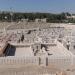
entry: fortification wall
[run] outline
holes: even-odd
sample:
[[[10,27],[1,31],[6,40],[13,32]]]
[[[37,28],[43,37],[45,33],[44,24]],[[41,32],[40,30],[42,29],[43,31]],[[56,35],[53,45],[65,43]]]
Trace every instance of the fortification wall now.
[[[22,65],[23,64],[24,65],[29,64],[42,65],[44,66],[53,65],[60,68],[61,69],[66,69],[71,65],[75,64],[75,59],[74,61],[75,57],[74,55],[74,58],[66,57],[64,58],[63,56],[62,58],[58,57],[57,58],[55,57],[51,58],[53,57],[1,57],[0,60],[0,65],[2,66],[3,65],[7,66],[8,65],[18,65],[16,64]]]

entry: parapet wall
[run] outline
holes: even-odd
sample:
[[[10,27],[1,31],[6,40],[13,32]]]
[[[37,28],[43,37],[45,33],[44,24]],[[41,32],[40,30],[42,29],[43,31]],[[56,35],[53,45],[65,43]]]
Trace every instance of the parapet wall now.
[[[58,58],[54,57],[56,58],[46,57],[1,57],[0,60],[0,65],[2,66],[3,65],[7,65],[5,66],[10,65],[18,65],[16,64],[22,65],[31,64],[40,65],[44,66],[53,65],[61,69],[67,69],[69,66],[74,64],[75,63],[75,59],[74,61],[75,57],[73,58],[68,57],[64,58]]]
[[[30,64],[28,63],[35,64],[33,63],[38,64],[38,59],[35,57],[20,57],[22,58],[18,57],[1,57],[0,60],[0,65],[10,65],[23,64]]]

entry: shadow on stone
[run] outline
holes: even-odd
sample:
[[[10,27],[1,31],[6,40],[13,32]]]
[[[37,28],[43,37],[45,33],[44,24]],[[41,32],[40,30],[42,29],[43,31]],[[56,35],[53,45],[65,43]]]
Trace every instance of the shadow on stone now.
[[[7,56],[14,56],[15,55],[16,47],[12,45],[8,44],[8,45],[5,51],[4,50],[4,55]]]

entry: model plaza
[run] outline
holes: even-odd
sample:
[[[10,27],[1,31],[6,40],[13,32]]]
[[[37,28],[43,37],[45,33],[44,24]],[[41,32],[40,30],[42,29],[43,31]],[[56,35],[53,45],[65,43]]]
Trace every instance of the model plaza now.
[[[73,24],[55,23],[47,23],[43,20],[40,22],[39,23],[37,19],[35,22],[29,22],[25,21],[16,23],[16,22],[9,23],[7,22],[0,23],[0,75],[75,75],[72,73],[75,73],[75,29],[74,31],[75,26]]]

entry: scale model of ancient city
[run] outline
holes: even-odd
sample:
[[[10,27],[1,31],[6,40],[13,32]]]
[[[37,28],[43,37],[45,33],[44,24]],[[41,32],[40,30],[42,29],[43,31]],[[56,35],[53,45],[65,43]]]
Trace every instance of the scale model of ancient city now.
[[[32,21],[28,22],[28,19],[22,19],[21,21],[15,22],[0,22],[0,75],[75,75],[75,24],[73,23],[48,23],[47,24],[46,19],[35,19],[35,20],[33,23]]]

